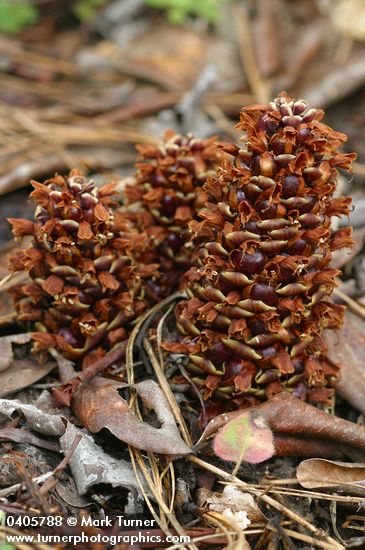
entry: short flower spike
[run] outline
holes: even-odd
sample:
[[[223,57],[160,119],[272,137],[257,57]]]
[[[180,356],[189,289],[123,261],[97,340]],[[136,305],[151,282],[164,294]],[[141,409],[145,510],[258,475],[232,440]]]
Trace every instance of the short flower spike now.
[[[155,288],[157,295],[167,295],[172,289],[183,272],[191,266],[191,256],[194,248],[186,243],[189,241],[188,223],[196,217],[197,212],[204,204],[207,197],[201,190],[209,175],[215,173],[223,153],[217,146],[214,138],[198,139],[189,134],[185,136],[177,134],[169,129],[158,146],[146,145],[138,145],[139,156],[133,184],[126,187],[127,205],[140,205],[137,208],[133,207],[133,213],[129,210],[128,214],[137,226],[148,233],[154,243],[155,255],[154,261],[158,261],[165,276],[160,281],[161,288]]]
[[[34,221],[10,218],[15,238],[32,237],[28,248],[18,250],[10,257],[10,267],[14,272],[23,270],[30,275],[30,283],[13,287],[12,292],[20,321],[27,322],[34,329],[35,351],[56,347],[69,359],[83,361],[83,366],[101,357],[114,346],[126,339],[129,324],[148,307],[144,295],[144,279],[153,276],[158,266],[154,264],[144,265],[141,259],[148,244],[146,237],[131,226],[130,222],[114,210],[111,196],[116,194],[114,183],[98,189],[93,181],[74,169],[67,177],[57,176],[43,183],[32,182],[35,189],[31,195],[38,204]]]
[[[208,197],[207,206],[199,211],[200,221],[192,221],[190,225],[191,237],[199,250],[197,264],[187,272],[184,286],[190,298],[177,304],[176,316],[182,337],[180,344],[166,344],[167,349],[188,354],[189,360],[186,368],[213,412],[253,404],[285,389],[303,399],[316,403],[326,402],[333,393],[332,387],[339,374],[339,368],[328,359],[322,334],[324,329],[339,327],[345,308],[329,301],[339,271],[331,267],[331,254],[335,250],[352,244],[351,227],[331,231],[331,217],[348,214],[351,198],[333,197],[339,168],[348,170],[356,155],[339,153],[338,149],[346,140],[346,136],[321,123],[322,111],[308,108],[305,100],[293,101],[284,92],[267,106],[255,105],[243,109],[238,127],[245,132],[242,147],[234,146],[226,147],[231,159],[223,162],[217,176],[210,178],[203,188]]]

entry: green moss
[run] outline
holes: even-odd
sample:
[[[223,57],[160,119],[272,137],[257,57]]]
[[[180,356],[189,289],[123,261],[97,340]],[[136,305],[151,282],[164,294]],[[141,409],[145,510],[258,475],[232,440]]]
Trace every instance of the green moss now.
[[[79,0],[76,4],[73,10],[76,15],[80,21],[87,21],[91,19],[95,14],[98,7],[102,6],[105,2],[105,0]]]
[[[209,23],[216,23],[219,16],[219,7],[223,2],[225,0],[148,0],[144,0],[147,5],[157,9],[161,9],[166,11],[167,17],[170,22],[176,24],[182,24],[189,15],[200,17]]]
[[[11,34],[14,34],[21,31],[26,27],[36,23],[38,16],[37,10],[29,0],[0,0],[0,32]]]

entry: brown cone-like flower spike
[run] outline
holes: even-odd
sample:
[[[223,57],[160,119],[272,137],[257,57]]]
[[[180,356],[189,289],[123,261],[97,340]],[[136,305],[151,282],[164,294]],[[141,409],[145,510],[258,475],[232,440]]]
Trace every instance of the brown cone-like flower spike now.
[[[202,190],[202,186],[207,180],[208,176],[214,173],[223,155],[215,143],[215,138],[198,140],[191,135],[181,136],[170,130],[165,133],[164,139],[159,146],[138,145],[139,158],[133,184],[127,186],[125,191],[127,204],[132,205],[138,203],[139,207],[128,214],[137,226],[146,231],[154,243],[152,259],[160,263],[161,271],[165,273],[163,288],[155,288],[157,295],[168,294],[181,273],[191,266],[191,255],[194,248],[186,243],[189,239],[188,223],[196,217],[196,213],[205,203],[207,196]]]
[[[185,286],[190,299],[182,301],[175,307],[179,330],[184,336],[180,344],[166,344],[168,350],[189,354],[188,370],[211,410],[236,408],[265,399],[280,391],[287,390],[299,397],[315,403],[326,402],[333,392],[331,387],[338,377],[338,367],[327,358],[322,331],[340,325],[344,308],[331,302],[329,298],[339,271],[331,268],[331,251],[351,244],[351,228],[331,231],[331,217],[348,214],[351,199],[343,197],[333,198],[339,168],[349,169],[355,155],[338,153],[339,146],[346,141],[346,136],[319,122],[323,115],[322,110],[308,109],[305,101],[293,101],[284,93],[267,106],[255,105],[243,109],[238,127],[246,133],[242,148],[230,146],[231,159],[224,162],[218,176],[210,178],[203,189],[210,196],[206,207],[199,212],[200,220],[190,223],[192,239],[199,246],[198,263],[186,273]]]
[[[145,265],[135,262],[142,257],[147,246],[146,237],[135,229],[121,214],[116,212],[111,196],[116,194],[115,184],[108,184],[98,189],[93,181],[85,177],[76,170],[72,170],[68,177],[56,176],[44,183],[32,182],[35,189],[31,195],[38,204],[34,223],[28,220],[10,218],[15,238],[32,237],[29,248],[18,250],[10,258],[10,267],[14,271],[26,270],[31,278],[31,283],[13,287],[12,292],[20,321],[29,322],[38,332],[34,333],[34,351],[56,347],[68,358],[75,360],[83,360],[83,366],[101,357],[118,343],[126,339],[129,324],[146,309],[147,303],[144,298],[144,279],[153,276],[158,264]]]

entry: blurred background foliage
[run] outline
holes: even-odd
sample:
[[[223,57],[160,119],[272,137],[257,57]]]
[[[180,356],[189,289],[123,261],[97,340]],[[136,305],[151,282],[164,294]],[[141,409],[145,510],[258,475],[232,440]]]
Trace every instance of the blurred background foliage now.
[[[216,22],[219,16],[219,6],[223,0],[144,0],[146,5],[158,10],[165,12],[168,20],[174,24],[183,24],[188,16],[196,16],[212,24]],[[42,8],[42,2],[27,0],[0,0],[0,32],[14,34],[37,22],[39,17],[39,13]],[[99,8],[106,4],[108,0],[78,0],[71,6],[71,10],[80,21],[84,22],[93,18]]]

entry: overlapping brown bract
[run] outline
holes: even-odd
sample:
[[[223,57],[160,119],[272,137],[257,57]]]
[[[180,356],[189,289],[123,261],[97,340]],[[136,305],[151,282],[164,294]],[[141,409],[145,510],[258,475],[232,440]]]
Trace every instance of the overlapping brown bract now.
[[[207,196],[202,190],[202,186],[215,171],[224,153],[217,147],[215,138],[197,139],[190,134],[183,136],[168,130],[159,146],[138,145],[139,158],[133,184],[127,186],[125,192],[127,202],[135,212],[128,211],[128,215],[142,231],[147,231],[154,244],[151,260],[160,262],[161,270],[165,275],[157,285],[149,285],[151,293],[159,296],[168,295],[181,274],[191,266],[191,257],[194,247],[188,243],[189,239],[188,223],[196,217],[196,213],[205,203]]]
[[[82,359],[84,367],[103,356],[105,352],[126,338],[128,331],[128,323],[140,315],[148,306],[144,296],[145,278],[153,276],[158,265],[143,262],[142,256],[148,245],[148,239],[134,228],[130,222],[113,208],[112,196],[116,193],[114,184],[108,184],[98,190],[93,181],[84,177],[79,171],[73,169],[67,177],[57,176],[44,183],[33,182],[34,190],[31,195],[38,204],[34,223],[28,220],[11,219],[14,236],[20,239],[25,236],[31,236],[31,245],[27,248],[15,252],[10,259],[11,270],[26,270],[32,280],[29,284],[13,287],[12,292],[20,321],[28,322],[38,331],[33,334],[36,351],[56,347],[69,359],[77,360]]]
[[[283,93],[267,106],[256,105],[243,109],[238,127],[246,133],[242,148],[232,145],[225,148],[232,158],[225,161],[217,177],[210,177],[203,188],[209,198],[206,207],[199,212],[200,221],[191,221],[192,240],[198,248],[198,262],[186,275],[185,286],[190,297],[177,305],[176,312],[179,329],[184,336],[181,343],[165,346],[170,350],[189,354],[188,372],[214,412],[223,408],[229,409],[255,403],[284,390],[315,403],[325,402],[333,393],[332,384],[338,377],[338,367],[328,359],[322,329],[340,326],[344,308],[329,301],[338,271],[330,267],[331,251],[351,244],[351,228],[331,232],[331,216],[346,215],[349,211],[350,198],[334,197],[338,168],[349,169],[355,155],[338,153],[338,148],[347,138],[322,123],[323,111],[308,109],[305,101],[293,101]]]

